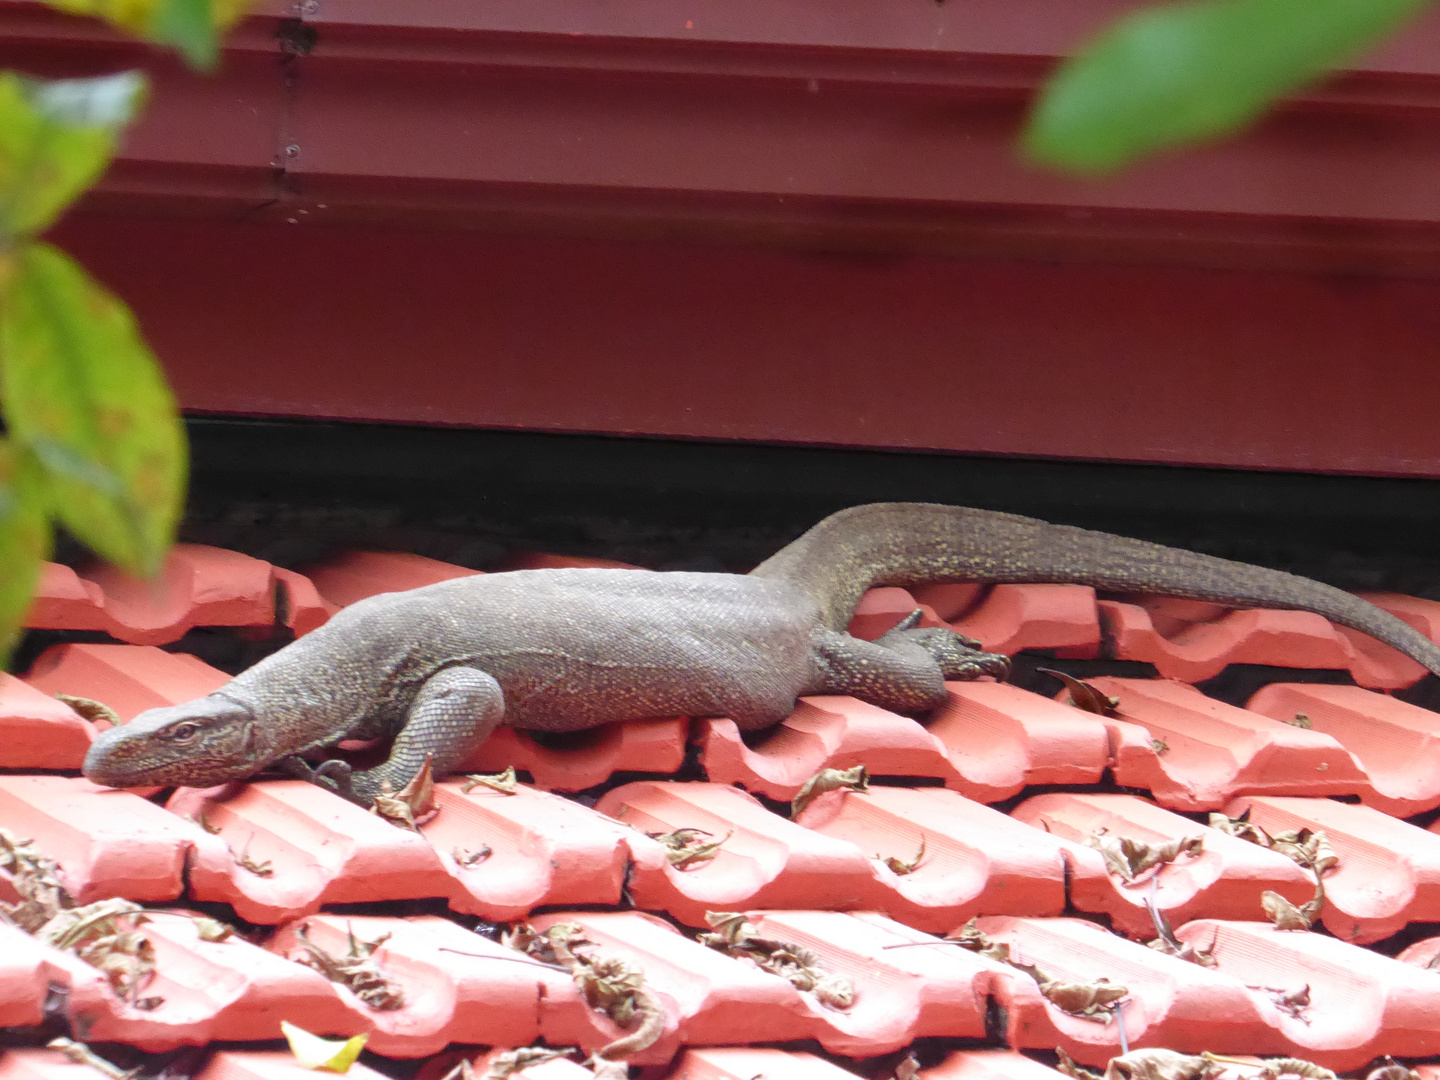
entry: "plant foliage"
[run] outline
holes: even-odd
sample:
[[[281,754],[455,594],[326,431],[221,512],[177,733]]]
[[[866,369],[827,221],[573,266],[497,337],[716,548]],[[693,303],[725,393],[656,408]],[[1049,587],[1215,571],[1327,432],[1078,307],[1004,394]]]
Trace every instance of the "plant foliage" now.
[[[1112,172],[1158,151],[1224,136],[1254,121],[1278,97],[1301,88],[1389,34],[1427,6],[1431,0],[1190,0],[1142,10],[1116,22],[1061,66],[1042,93],[1023,136],[1024,149],[1034,161],[1069,172],[1096,175]]]

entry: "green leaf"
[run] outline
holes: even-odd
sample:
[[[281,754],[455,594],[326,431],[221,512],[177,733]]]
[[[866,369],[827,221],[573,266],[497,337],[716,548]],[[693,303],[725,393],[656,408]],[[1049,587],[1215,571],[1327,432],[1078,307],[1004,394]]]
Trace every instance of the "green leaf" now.
[[[128,307],[90,278],[78,264],[52,246],[28,243],[15,254],[0,309],[0,376],[5,422],[13,439],[33,454],[45,471],[48,509],[70,532],[102,556],[135,574],[156,572],[172,539],[183,501],[187,464],[185,435],[161,369],[141,338]]]
[[[156,8],[149,35],[152,40],[175,48],[192,67],[203,70],[213,70],[218,58],[218,35],[212,14],[211,0],[162,0]]]
[[[50,225],[64,208],[103,172],[113,155],[119,132],[131,119],[143,96],[145,81],[140,73],[130,72],[101,78],[49,81],[31,79],[6,71],[0,73],[0,231],[9,236],[34,234]]]
[[[219,36],[239,19],[254,0],[43,0],[51,6],[71,13],[98,17],[132,34],[153,42],[175,48],[192,67],[207,70],[213,68],[218,57]]]
[[[294,1056],[299,1064],[308,1069],[345,1073],[358,1057],[368,1039],[368,1033],[363,1033],[347,1039],[333,1040],[320,1037],[282,1019],[280,1026]]]
[[[39,470],[34,460],[7,440],[0,439],[0,661],[6,660],[17,639],[25,615],[30,605],[41,562],[48,555],[50,533],[46,518]]]
[[[1095,174],[1113,171],[1157,150],[1210,139],[1234,131],[1257,118],[1275,98],[1299,88],[1360,52],[1427,6],[1431,0],[1192,0],[1143,11],[1120,20],[1062,66],[1042,93],[1022,139],[1025,151],[1037,162],[1073,172]]]

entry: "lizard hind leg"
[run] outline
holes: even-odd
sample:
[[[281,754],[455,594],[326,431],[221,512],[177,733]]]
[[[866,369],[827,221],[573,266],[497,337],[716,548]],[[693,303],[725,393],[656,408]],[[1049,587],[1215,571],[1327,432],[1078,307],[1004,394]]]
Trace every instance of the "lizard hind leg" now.
[[[936,661],[947,679],[972,680],[988,674],[1001,682],[1009,677],[1011,665],[1010,657],[1001,654],[984,652],[980,642],[943,627],[916,627],[923,611],[918,609],[874,643],[882,647],[895,648],[916,644]]]
[[[454,770],[504,720],[504,695],[498,682],[485,671],[463,666],[443,669],[427,679],[413,700],[384,764],[352,774],[347,797],[368,807],[387,785],[393,792],[401,789],[420,771],[428,754],[437,780]]]
[[[872,643],[828,628],[815,631],[812,642],[820,682],[811,692],[848,694],[885,709],[906,714],[924,713],[946,702],[946,678],[972,679],[987,674],[1002,677],[1008,670],[1008,658],[978,651],[965,639],[947,630],[916,629],[903,624]]]

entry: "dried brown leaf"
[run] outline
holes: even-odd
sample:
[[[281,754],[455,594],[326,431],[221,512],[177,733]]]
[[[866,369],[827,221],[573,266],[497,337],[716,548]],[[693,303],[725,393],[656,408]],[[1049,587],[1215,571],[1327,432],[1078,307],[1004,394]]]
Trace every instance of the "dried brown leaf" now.
[[[223,942],[233,935],[234,929],[230,925],[210,917],[193,913],[190,917],[201,940],[213,943]]]
[[[58,1051],[71,1062],[91,1067],[113,1080],[131,1080],[141,1072],[140,1067],[124,1071],[106,1059],[96,1054],[84,1043],[64,1037],[57,1037],[46,1044],[48,1048]]]
[[[831,973],[823,968],[819,955],[797,944],[759,936],[756,929],[741,912],[706,912],[705,919],[717,932],[696,935],[701,943],[736,957],[749,959],[764,970],[784,978],[800,991],[813,993],[822,1004],[835,1009],[847,1009],[855,1000],[854,983],[846,976]]]
[[[257,861],[251,858],[249,854],[250,843],[254,840],[252,833],[241,852],[237,854],[234,850],[227,845],[228,850],[234,863],[238,866],[259,877],[266,878],[273,876],[273,868],[270,860]]]
[[[1102,826],[1088,838],[1087,843],[1101,853],[1108,870],[1129,884],[1150,869],[1163,866],[1172,862],[1182,854],[1197,856],[1203,852],[1203,837],[1197,836],[1178,838],[1161,843],[1149,843],[1130,837],[1114,835]]]
[[[1338,858],[1332,848],[1324,831],[1304,828],[1274,834],[1271,838],[1271,849],[1287,856],[1300,865],[1319,875],[1323,875],[1338,864]]]
[[[346,987],[364,1004],[376,1010],[393,1010],[402,1007],[405,999],[402,990],[384,976],[372,955],[390,936],[387,932],[371,942],[358,939],[351,929],[347,928],[347,949],[345,955],[337,955],[312,942],[308,936],[308,924],[301,924],[294,933],[306,955],[293,959],[319,972],[332,982]]]
[[[1284,1057],[1263,1059],[1261,1076],[1275,1080],[1283,1076],[1292,1076],[1304,1078],[1308,1080],[1337,1080],[1335,1072],[1303,1059]]]
[[[1373,1069],[1366,1075],[1365,1080],[1420,1080],[1420,1075],[1415,1071],[1394,1061],[1394,1058],[1386,1057],[1387,1064]]]
[[[457,846],[452,849],[452,858],[462,868],[471,868],[487,860],[494,853],[488,845],[482,845],[479,849],[473,852]]]
[[[1078,709],[1098,715],[1112,718],[1119,716],[1119,699],[1105,694],[1090,684],[1058,670],[1037,667],[1036,672],[1054,677],[1060,681],[1068,693],[1070,704]]]
[[[1312,919],[1305,914],[1302,908],[1298,907],[1276,892],[1268,890],[1261,894],[1261,904],[1266,915],[1279,929],[1289,931],[1307,931],[1311,929]]]
[[[1269,995],[1275,1007],[1295,1018],[1308,1022],[1308,1018],[1304,1015],[1304,1011],[1311,1003],[1310,987],[1307,983],[1297,988],[1280,988],[1247,984],[1247,988]]]
[[[913,859],[906,861],[894,856],[882,857],[877,854],[876,859],[880,860],[894,873],[900,876],[904,876],[914,872],[921,865],[926,853],[926,839],[922,833],[918,850]]]
[[[572,1048],[553,1048],[533,1046],[504,1051],[491,1060],[482,1080],[506,1080],[514,1073],[544,1062],[570,1056],[574,1052]],[[471,1080],[462,1069],[457,1080]],[[468,1059],[462,1059],[461,1065],[469,1065]],[[441,1080],[452,1080],[451,1074]],[[450,1072],[455,1075],[456,1070]]]
[[[92,724],[103,723],[113,727],[122,726],[124,722],[113,708],[94,699],[66,694],[54,694],[55,698],[68,706],[81,717]]]
[[[689,870],[701,863],[713,860],[721,848],[734,834],[733,828],[720,840],[702,839],[713,837],[708,831],[695,828],[682,828],[665,833],[647,833],[665,847],[668,863],[678,870]]]
[[[1224,1068],[1203,1055],[1189,1055],[1162,1048],[1137,1049],[1113,1059],[1108,1063],[1103,1080],[1210,1080],[1223,1072]]]
[[[495,774],[467,774],[461,785],[461,793],[467,794],[477,787],[482,786],[501,794],[514,795],[518,793],[518,784],[516,772],[513,766],[509,766],[503,772]]]
[[[868,774],[865,765],[859,765],[843,770],[827,768],[821,770],[805,782],[792,800],[792,817],[797,817],[814,799],[827,792],[837,790],[849,790],[862,793],[868,790]]]
[[[1094,982],[1072,982],[1049,978],[1040,973],[1040,977],[1036,979],[1041,994],[1059,1009],[1072,1015],[1107,1019],[1111,1014],[1113,1004],[1128,995],[1128,988],[1118,984],[1113,984],[1102,978]],[[1023,965],[1013,964],[1023,970]],[[1038,973],[1031,972],[1033,978]]]
[[[419,771],[399,792],[392,792],[386,782],[381,793],[377,795],[371,808],[371,812],[403,829],[419,832],[418,826],[425,823],[438,812],[435,801],[432,756],[427,754]]]
[[[945,939],[956,943],[989,959],[1007,964],[1011,963],[1008,943],[996,942],[978,929],[976,917],[972,917],[958,933]]]
[[[1100,1073],[1085,1068],[1076,1063],[1061,1047],[1056,1047],[1057,1065],[1057,1071],[1075,1080],[1103,1080]]]
[[[1249,821],[1249,808],[1238,817],[1233,819],[1221,813],[1213,812],[1209,815],[1208,823],[1211,828],[1267,848],[1271,847],[1271,838],[1262,828]]]

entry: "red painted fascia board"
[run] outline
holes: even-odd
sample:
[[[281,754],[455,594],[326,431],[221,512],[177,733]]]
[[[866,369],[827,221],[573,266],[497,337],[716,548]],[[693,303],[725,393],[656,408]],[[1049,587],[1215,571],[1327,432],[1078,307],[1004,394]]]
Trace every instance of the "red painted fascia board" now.
[[[407,222],[564,233],[687,236],[769,244],[1097,259],[1141,257],[1204,263],[1432,272],[1440,262],[1440,17],[1425,18],[1350,74],[1309,93],[1243,139],[1160,162],[1099,184],[1040,173],[1017,160],[1013,141],[1029,96],[1059,54],[1130,5],[1107,0],[985,0],[939,6],[928,0],[881,8],[851,0],[816,8],[799,0],[760,5],[704,5],[663,0],[603,6],[579,0],[474,4],[457,0],[319,0],[297,8],[319,36],[315,51],[282,66],[275,33],[282,2],[237,31],[218,79],[204,80],[158,60],[155,100],[91,205],[105,207],[267,217]],[[51,70],[138,56],[101,30],[10,0],[0,3],[0,60]]]

